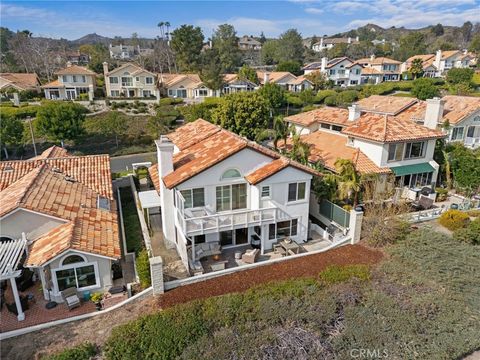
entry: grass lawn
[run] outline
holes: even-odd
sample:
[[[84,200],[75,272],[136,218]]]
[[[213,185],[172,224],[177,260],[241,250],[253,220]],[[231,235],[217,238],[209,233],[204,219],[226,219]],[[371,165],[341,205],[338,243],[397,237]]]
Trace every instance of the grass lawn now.
[[[208,298],[174,306],[152,315],[148,315],[116,328],[101,350],[106,359],[156,358],[163,359],[350,359],[359,353],[359,349],[368,350],[379,358],[457,359],[480,347],[480,283],[478,276],[480,253],[475,246],[456,242],[450,237],[427,228],[413,232],[403,241],[384,249],[388,256],[379,266],[370,269],[364,265],[337,266],[326,268],[315,277],[270,283],[243,292]]]
[[[120,191],[124,224],[126,237],[127,251],[132,252],[138,253],[143,247],[143,237],[140,222],[138,218],[136,207],[131,189],[128,187],[120,188]]]

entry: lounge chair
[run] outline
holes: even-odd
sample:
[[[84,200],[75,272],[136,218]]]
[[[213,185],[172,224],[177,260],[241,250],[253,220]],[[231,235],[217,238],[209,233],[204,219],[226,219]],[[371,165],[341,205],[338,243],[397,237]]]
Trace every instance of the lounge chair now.
[[[246,263],[251,264],[255,263],[260,252],[260,250],[258,249],[249,249],[244,253],[242,257],[242,261]]]
[[[75,287],[71,287],[66,289],[61,292],[62,298],[69,309],[70,311],[74,308],[79,307],[81,304],[80,298],[78,296],[77,288]]]

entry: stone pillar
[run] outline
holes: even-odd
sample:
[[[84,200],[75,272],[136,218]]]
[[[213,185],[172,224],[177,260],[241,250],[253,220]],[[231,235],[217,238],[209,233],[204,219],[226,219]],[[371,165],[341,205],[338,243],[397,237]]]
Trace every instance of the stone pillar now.
[[[20,93],[17,92],[13,93],[13,103],[15,106],[19,106],[20,105],[19,94]]]
[[[93,101],[94,97],[94,88],[92,84],[90,84],[89,87],[88,98],[89,96],[89,101]]]
[[[350,217],[349,226],[351,238],[351,244],[355,244],[359,242],[361,237],[361,232],[363,216],[363,212],[361,211],[357,211],[353,209],[353,210],[350,211]]]
[[[150,263],[151,278],[151,282],[153,289],[153,295],[156,295],[164,293],[163,267],[163,262],[161,256],[156,256],[158,257],[153,257],[149,259]]]

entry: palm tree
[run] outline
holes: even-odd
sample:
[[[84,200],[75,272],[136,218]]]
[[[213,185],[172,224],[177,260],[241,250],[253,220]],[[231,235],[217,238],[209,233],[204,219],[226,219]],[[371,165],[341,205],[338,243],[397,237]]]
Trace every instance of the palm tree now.
[[[412,64],[410,68],[410,72],[413,76],[415,80],[416,79],[423,74],[423,64],[422,59],[418,58],[415,58],[412,62]]]
[[[444,162],[445,176],[447,185],[447,189],[450,190],[452,189],[452,185],[451,166],[451,154],[449,153],[444,149],[442,149],[442,153],[444,158]]]
[[[278,150],[278,143],[280,140],[284,140],[284,145],[285,147],[286,143],[289,132],[288,126],[281,116],[279,116],[274,118],[273,127],[273,143],[275,150]]]
[[[291,130],[292,148],[290,152],[290,157],[294,160],[306,165],[309,163],[310,150],[310,146],[306,143],[301,141],[301,137],[300,134],[297,134],[294,127],[289,130]]]
[[[353,208],[358,204],[358,195],[361,189],[361,177],[355,168],[354,164],[351,160],[343,159],[338,158],[335,162],[335,166],[337,174],[338,192],[340,198],[345,199],[353,197]]]

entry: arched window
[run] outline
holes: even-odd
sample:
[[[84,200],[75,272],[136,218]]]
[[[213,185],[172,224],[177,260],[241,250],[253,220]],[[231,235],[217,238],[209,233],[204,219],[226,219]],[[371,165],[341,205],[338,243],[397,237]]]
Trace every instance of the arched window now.
[[[123,76],[124,74],[124,76],[128,76],[131,74],[128,72],[124,72]]]
[[[221,179],[222,180],[229,179],[240,178],[241,176],[240,172],[236,169],[229,169],[222,174]]]
[[[71,256],[67,256],[62,262],[62,266],[66,266],[67,265],[81,262],[85,262],[85,258],[79,255],[69,255]]]

